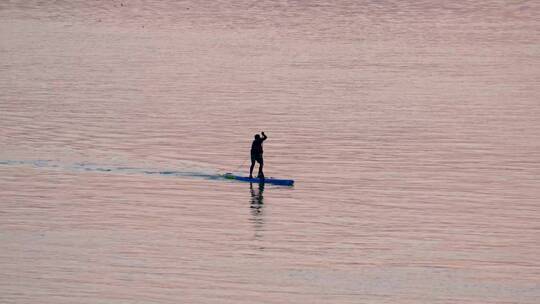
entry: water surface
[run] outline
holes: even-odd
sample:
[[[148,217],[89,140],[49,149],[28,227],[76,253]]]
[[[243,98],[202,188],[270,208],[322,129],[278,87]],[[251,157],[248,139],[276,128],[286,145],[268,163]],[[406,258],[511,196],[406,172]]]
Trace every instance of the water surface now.
[[[532,1],[269,1],[8,1],[0,4],[0,302],[13,303],[538,303],[540,276],[540,179],[539,3]],[[252,135],[265,130],[265,175],[296,180],[293,188],[238,183],[212,178],[223,172],[247,172]]]

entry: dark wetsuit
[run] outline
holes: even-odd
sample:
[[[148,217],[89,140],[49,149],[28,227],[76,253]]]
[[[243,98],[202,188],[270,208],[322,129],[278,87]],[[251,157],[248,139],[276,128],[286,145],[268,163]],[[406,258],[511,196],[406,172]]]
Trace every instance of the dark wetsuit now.
[[[262,144],[267,138],[267,136],[263,134],[263,136],[255,139],[252,144],[251,151],[251,158],[250,177],[252,174],[252,172],[255,165],[255,161],[259,163],[259,171],[258,176],[262,178],[264,178],[263,170],[263,149]]]
[[[252,144],[251,151],[251,158],[252,162],[256,161],[260,163],[264,162],[263,161],[262,154],[263,156],[263,149],[262,145],[263,141],[267,138],[258,138],[260,139],[255,139]]]

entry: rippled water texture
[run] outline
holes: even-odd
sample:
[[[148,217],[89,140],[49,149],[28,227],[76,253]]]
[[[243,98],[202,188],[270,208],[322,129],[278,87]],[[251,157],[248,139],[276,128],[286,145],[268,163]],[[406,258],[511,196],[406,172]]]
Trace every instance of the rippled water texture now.
[[[0,1],[0,303],[540,303],[540,20],[539,1],[29,1]],[[266,130],[265,175],[296,180],[294,187],[252,185],[218,178],[223,172],[247,172],[252,136]]]

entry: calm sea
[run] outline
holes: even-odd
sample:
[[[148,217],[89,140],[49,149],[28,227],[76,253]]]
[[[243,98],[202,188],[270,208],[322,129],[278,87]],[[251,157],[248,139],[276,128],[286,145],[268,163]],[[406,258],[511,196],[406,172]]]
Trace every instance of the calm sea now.
[[[118,1],[0,1],[0,303],[99,303],[540,303],[540,5],[539,1]],[[296,180],[295,187],[262,186],[219,179],[219,174],[232,171],[247,174],[252,136],[262,130],[270,137],[265,143],[265,175]]]

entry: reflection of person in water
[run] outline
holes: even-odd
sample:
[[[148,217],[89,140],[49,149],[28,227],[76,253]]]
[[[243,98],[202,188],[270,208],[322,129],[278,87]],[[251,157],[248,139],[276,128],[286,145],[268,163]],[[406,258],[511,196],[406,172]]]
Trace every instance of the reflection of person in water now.
[[[257,213],[261,212],[261,208],[263,207],[263,201],[264,183],[259,183],[258,191],[255,191],[252,183],[250,183],[251,203],[251,208],[255,210]]]
[[[250,192],[251,196],[250,201],[250,209],[251,217],[250,221],[253,225],[255,239],[259,239],[263,237],[264,227],[264,217],[263,208],[264,206],[263,201],[264,183],[259,183],[258,190],[254,188],[252,183],[250,183]]]

